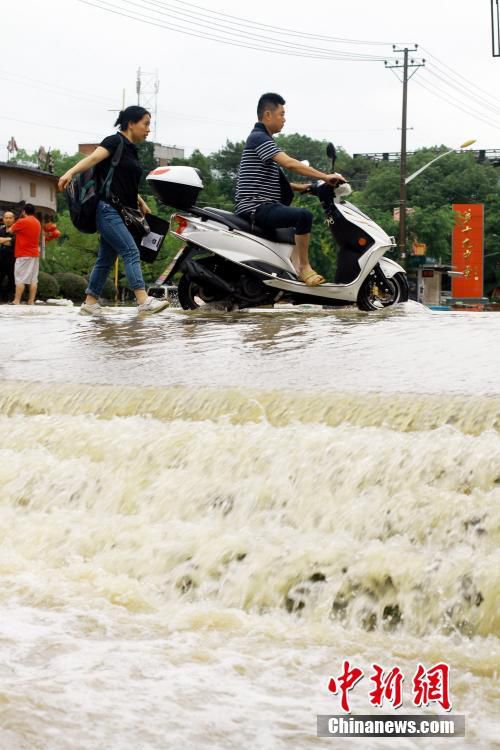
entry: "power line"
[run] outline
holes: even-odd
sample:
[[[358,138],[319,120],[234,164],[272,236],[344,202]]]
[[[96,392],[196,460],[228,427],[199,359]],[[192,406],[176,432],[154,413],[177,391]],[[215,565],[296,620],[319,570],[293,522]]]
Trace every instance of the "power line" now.
[[[386,46],[391,42],[351,39],[321,35],[298,31],[278,26],[271,25],[221,12],[212,10],[202,6],[181,0],[170,0],[178,6],[192,8],[197,12],[195,14],[189,13],[196,18],[203,17],[214,17],[222,19],[229,19],[229,22],[237,26],[244,26],[268,31],[277,34],[337,43],[346,44],[377,46]],[[167,3],[156,0],[145,0],[143,1],[158,7],[172,7]]]
[[[192,37],[206,39],[222,43],[234,47],[238,47],[276,54],[315,59],[354,61],[382,61],[382,57],[374,55],[311,47],[248,33],[237,29],[220,30],[212,25],[202,24],[200,30],[200,24],[182,19],[186,25],[182,26],[177,23],[167,23],[162,20],[133,11],[124,12],[121,6],[117,6],[105,0],[77,0],[83,4],[156,27],[178,32]],[[130,0],[123,0],[129,4],[143,8],[144,6]],[[210,33],[206,33],[205,27],[212,29]],[[173,15],[162,11],[161,15]],[[227,34],[222,37],[218,34]]]
[[[449,71],[448,76],[450,74],[456,78],[461,79],[466,85],[466,87],[476,93],[480,91],[485,94],[488,100],[497,101],[500,105],[500,100],[484,89],[481,88],[477,83],[471,81],[456,71],[450,66],[422,47],[421,49],[430,57],[437,62],[439,67],[443,68]]]
[[[100,135],[94,132],[82,130],[78,130],[65,127],[57,126],[45,123],[31,121],[0,115],[0,119],[9,121],[17,123],[25,124],[52,129],[60,130],[66,132],[76,133],[80,135],[92,135],[100,138],[102,134]]]
[[[86,94],[82,93],[78,94],[72,89],[59,86],[50,82],[44,81],[15,73],[11,73],[6,71],[0,71],[0,79],[15,83],[17,85],[21,85],[35,88],[44,87],[51,93],[56,95],[78,99],[83,101],[95,103],[97,99],[109,106],[109,98],[99,97],[90,93]]]
[[[482,115],[481,113],[477,113],[470,109],[465,108],[455,101],[449,98],[446,92],[434,86],[430,88],[421,81],[415,81],[416,84],[441,100],[445,101],[452,106],[475,119],[479,120],[491,127],[498,129],[498,124],[491,120],[487,119],[487,115]]]
[[[472,100],[481,107],[490,111],[494,114],[500,114],[500,107],[496,107],[489,102],[485,101],[482,97],[476,97],[465,92],[464,91],[460,84],[456,83],[451,79],[448,80],[447,78],[432,70],[428,68],[427,73],[435,78],[448,87],[459,93],[462,98],[466,98],[468,101]]]
[[[201,115],[190,115],[183,112],[179,112],[171,110],[159,110],[159,114],[164,118],[173,117],[180,120],[185,120],[195,122],[210,123],[223,125],[248,127],[248,120],[244,120],[238,121],[209,117]],[[356,133],[379,132],[393,132],[395,128],[391,127],[373,128],[364,127],[362,128],[335,128],[335,133]],[[285,132],[281,135],[288,136],[295,134],[302,135],[308,132],[330,134],[332,133],[332,128],[312,128],[308,125],[306,125],[303,132],[296,131],[292,133]]]

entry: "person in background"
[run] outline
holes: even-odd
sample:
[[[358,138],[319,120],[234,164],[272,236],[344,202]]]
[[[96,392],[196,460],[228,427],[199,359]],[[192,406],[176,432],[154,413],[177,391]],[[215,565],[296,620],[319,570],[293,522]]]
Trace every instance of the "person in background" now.
[[[15,246],[15,237],[8,230],[14,224],[15,218],[13,211],[5,211],[2,219],[3,223],[0,227],[0,290],[4,282],[4,278],[6,281],[6,302],[12,302],[15,292],[14,268],[15,260],[14,252]]]
[[[29,292],[28,305],[35,304],[36,293],[38,284],[41,225],[35,215],[35,207],[28,202],[22,210],[20,218],[12,224],[8,231],[16,237],[15,248],[15,264],[14,268],[15,286],[15,296],[12,304],[19,305],[26,286],[29,285]]]
[[[85,298],[80,312],[92,315],[101,312],[99,298],[110,271],[118,255],[123,258],[128,283],[135,295],[139,313],[157,313],[166,308],[170,301],[156,299],[147,295],[141,267],[139,250],[118,209],[119,205],[135,209],[139,208],[144,215],[151,212],[138,192],[142,171],[138,156],[137,146],[146,139],[150,131],[151,116],[147,110],[139,106],[129,106],[120,113],[115,123],[120,132],[105,138],[92,154],[84,158],[62,176],[59,180],[58,187],[62,191],[75,175],[85,171],[92,167],[96,167],[98,181],[104,182],[111,166],[111,160],[120,142],[123,142],[123,151],[119,162],[114,170],[111,182],[109,197],[102,196],[98,203],[96,219],[100,240],[97,260],[91,272]],[[119,201],[113,203],[113,197]]]
[[[327,174],[303,163],[285,153],[274,141],[273,136],[283,129],[285,122],[285,100],[279,94],[268,92],[260,97],[257,107],[257,121],[246,142],[238,171],[236,191],[236,213],[262,229],[267,230],[279,228],[291,227],[295,228],[295,249],[291,259],[299,280],[310,286],[317,286],[326,280],[311,267],[309,259],[309,247],[313,217],[311,212],[306,209],[293,207],[283,204],[280,174],[280,167],[304,176],[315,178],[335,185],[345,181],[341,174]],[[291,183],[290,187],[297,192],[304,192],[310,185],[303,183]]]

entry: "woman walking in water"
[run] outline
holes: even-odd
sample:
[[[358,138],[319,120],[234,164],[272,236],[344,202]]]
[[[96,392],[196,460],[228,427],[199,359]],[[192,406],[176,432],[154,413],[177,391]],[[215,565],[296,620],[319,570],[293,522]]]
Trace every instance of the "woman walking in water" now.
[[[113,172],[109,190],[101,196],[97,206],[96,223],[100,238],[98,257],[90,275],[85,300],[81,307],[81,312],[92,315],[102,311],[98,299],[117,256],[121,256],[124,261],[127,280],[136,297],[139,313],[157,313],[169,305],[168,301],[155,299],[147,295],[141,267],[139,250],[119,211],[115,206],[139,209],[144,214],[150,213],[150,209],[138,193],[142,170],[138,157],[137,145],[146,139],[150,131],[151,116],[147,110],[139,106],[129,106],[120,113],[115,123],[120,132],[105,138],[92,154],[83,159],[65,173],[59,180],[59,189],[63,190],[75,175],[95,166],[98,184],[103,184],[110,170],[112,158],[121,142],[123,143],[121,157]]]

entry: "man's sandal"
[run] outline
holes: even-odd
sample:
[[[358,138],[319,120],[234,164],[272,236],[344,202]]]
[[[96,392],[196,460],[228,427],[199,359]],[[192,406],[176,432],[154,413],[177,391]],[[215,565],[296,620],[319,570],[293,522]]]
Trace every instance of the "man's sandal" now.
[[[325,278],[316,272],[312,271],[305,274],[299,274],[298,276],[299,280],[307,285],[312,287],[317,286],[325,282]]]

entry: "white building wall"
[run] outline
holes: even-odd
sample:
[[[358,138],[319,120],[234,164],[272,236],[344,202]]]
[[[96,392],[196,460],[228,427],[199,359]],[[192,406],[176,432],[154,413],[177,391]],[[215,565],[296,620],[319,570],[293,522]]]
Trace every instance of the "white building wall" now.
[[[166,162],[171,160],[174,158],[184,158],[184,149],[180,147],[174,146],[166,146],[158,143],[154,143],[154,157],[160,161],[160,162],[164,161]]]
[[[35,173],[31,174],[10,168],[2,169],[0,166],[0,200],[6,202],[18,203],[23,200],[39,207],[55,212],[56,210],[56,184],[51,179]]]

